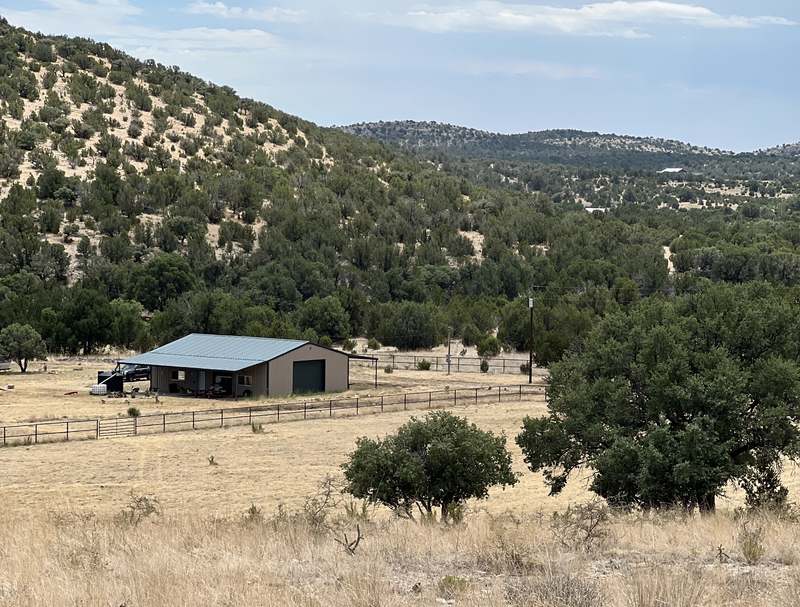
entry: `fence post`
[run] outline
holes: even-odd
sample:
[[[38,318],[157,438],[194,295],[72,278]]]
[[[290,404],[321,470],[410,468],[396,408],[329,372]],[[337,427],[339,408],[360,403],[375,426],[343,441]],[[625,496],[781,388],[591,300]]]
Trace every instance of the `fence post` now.
[[[195,413],[196,412],[192,411],[192,429],[195,430]]]
[[[166,413],[163,414],[162,423],[162,432],[165,433],[166,433]]]
[[[475,388],[475,404],[479,403],[478,402],[478,388]]]
[[[458,357],[457,362],[457,372],[460,372],[460,363],[461,357]]]
[[[501,388],[502,387],[498,386],[498,403],[502,402],[501,401]]]
[[[329,417],[332,418],[332,400],[329,400]]]
[[[134,436],[137,436],[138,434],[138,418],[134,416],[133,421]]]
[[[428,404],[428,408],[431,408],[432,400],[432,393],[433,392],[429,391],[429,397]]]
[[[503,374],[505,374],[506,370],[506,361],[504,357],[503,359]]]
[[[67,421],[66,424],[66,441],[70,440],[69,439],[69,421]]]
[[[222,427],[224,427],[224,409],[221,408],[220,410],[221,426]]]
[[[520,383],[519,388],[519,399],[521,402],[522,392],[522,386]]]
[[[278,404],[277,407],[277,420],[279,423],[280,419],[280,404]]]
[[[457,390],[454,389],[454,407],[457,406]]]
[[[384,411],[384,396],[381,396],[381,403],[380,405],[381,409],[381,413],[385,412]]]
[[[96,421],[96,438],[99,439],[100,435],[100,421],[98,418]]]
[[[356,401],[356,414],[358,417],[359,411],[359,399],[357,396]]]
[[[439,363],[439,358],[437,355],[436,360],[436,364],[435,371],[438,371]]]
[[[407,394],[404,394],[404,411],[407,410]]]
[[[248,411],[249,415],[248,420],[249,418],[249,424],[252,425],[252,407],[248,407]]]
[[[34,430],[35,440],[35,444],[38,444],[38,424],[34,424]]]

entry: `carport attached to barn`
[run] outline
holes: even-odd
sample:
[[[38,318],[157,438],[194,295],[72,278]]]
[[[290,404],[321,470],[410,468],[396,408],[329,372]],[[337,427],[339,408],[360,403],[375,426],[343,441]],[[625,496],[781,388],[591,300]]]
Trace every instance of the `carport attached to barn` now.
[[[298,392],[345,391],[349,386],[349,361],[352,355],[305,341],[233,336],[192,334],[146,353],[121,362],[150,365],[151,369],[151,389],[164,393],[214,394],[239,396],[260,395],[278,396]]]

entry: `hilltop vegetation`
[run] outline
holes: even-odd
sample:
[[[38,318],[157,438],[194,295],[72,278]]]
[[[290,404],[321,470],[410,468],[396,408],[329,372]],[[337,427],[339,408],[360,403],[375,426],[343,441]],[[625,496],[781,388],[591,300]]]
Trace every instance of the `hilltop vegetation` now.
[[[451,325],[454,335],[490,354],[502,347],[527,349],[522,297],[537,294],[535,352],[538,363],[546,365],[580,342],[599,319],[653,295],[670,296],[702,288],[704,281],[768,281],[783,298],[800,279],[800,208],[796,161],[765,157],[758,162],[688,149],[681,153],[717,160],[710,174],[666,176],[648,170],[520,163],[434,154],[428,157],[318,126],[170,67],[140,60],[90,40],[36,34],[1,23],[0,80],[0,325],[31,324],[45,339],[51,352],[89,352],[107,345],[145,349],[193,331],[340,341],[349,336],[366,336],[402,348],[426,348],[441,342]],[[585,212],[589,205],[611,209],[606,214]]]
[[[693,146],[679,141],[660,138],[624,136],[568,129],[550,130],[517,134],[500,134],[459,126],[434,122],[405,121],[362,123],[339,127],[342,131],[364,138],[369,138],[393,144],[405,149],[428,153],[440,152],[452,155],[527,163],[542,163],[602,167],[619,167],[657,171],[670,167],[679,167],[707,174],[722,167],[740,175],[754,176],[776,162],[777,157],[796,158],[800,153],[799,144],[781,146],[753,153],[737,154],[724,150]]]

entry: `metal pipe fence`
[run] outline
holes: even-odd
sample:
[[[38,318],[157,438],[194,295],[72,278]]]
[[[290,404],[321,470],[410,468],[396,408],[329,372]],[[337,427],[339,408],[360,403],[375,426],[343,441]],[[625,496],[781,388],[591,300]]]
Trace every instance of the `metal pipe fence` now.
[[[527,376],[527,369],[528,359],[487,358],[451,356],[450,372],[462,372],[477,373],[481,371],[481,363],[486,360],[488,367],[487,373],[494,374],[523,374]],[[430,363],[430,371],[448,371],[446,356],[407,355],[399,354],[376,354],[379,366],[390,366],[395,369],[419,370],[419,365],[423,360]],[[521,365],[525,365],[526,370],[522,372]]]
[[[508,386],[495,386],[335,399],[296,401],[239,407],[141,415],[137,417],[130,417],[27,423],[1,427],[3,446],[37,444],[62,441],[96,439],[195,430],[233,426],[353,416],[405,410],[418,410],[519,401],[544,394],[544,387],[540,385],[520,384]]]

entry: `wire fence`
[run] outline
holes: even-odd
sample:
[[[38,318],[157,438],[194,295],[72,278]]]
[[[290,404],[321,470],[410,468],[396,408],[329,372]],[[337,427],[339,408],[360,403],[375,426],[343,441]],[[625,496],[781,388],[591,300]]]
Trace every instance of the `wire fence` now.
[[[516,358],[489,358],[452,356],[450,363],[450,372],[459,372],[476,373],[481,372],[481,364],[485,360],[488,366],[484,372],[491,374],[523,374],[527,376],[528,359]],[[430,363],[430,371],[448,371],[447,356],[430,356],[391,354],[376,354],[380,366],[390,366],[394,369],[420,370],[419,364],[423,361]]]
[[[2,427],[2,445],[7,446],[119,437],[205,429],[209,428],[364,415],[395,411],[428,409],[519,401],[544,394],[544,387],[540,385],[521,384],[508,386],[496,386],[336,399],[297,401],[240,407],[181,412],[150,414],[132,417],[25,423]]]

